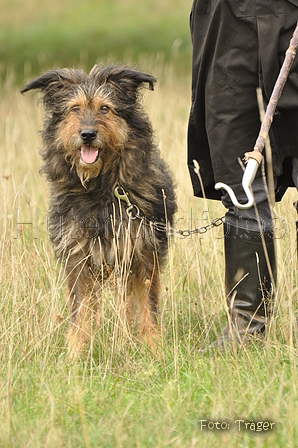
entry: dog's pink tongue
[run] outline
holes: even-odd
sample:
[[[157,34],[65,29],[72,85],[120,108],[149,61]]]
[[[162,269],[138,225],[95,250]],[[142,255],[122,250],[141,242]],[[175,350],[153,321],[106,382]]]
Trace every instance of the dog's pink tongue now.
[[[81,157],[84,163],[91,164],[95,162],[98,154],[98,147],[96,147],[89,145],[82,145],[81,148]]]

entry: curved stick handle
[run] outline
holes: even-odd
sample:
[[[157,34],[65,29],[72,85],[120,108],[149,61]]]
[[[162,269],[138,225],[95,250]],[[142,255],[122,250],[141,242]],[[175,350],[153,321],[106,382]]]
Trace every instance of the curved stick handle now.
[[[248,209],[252,207],[254,203],[254,199],[253,195],[251,191],[251,185],[255,178],[255,176],[259,166],[259,162],[251,157],[247,164],[242,180],[242,186],[247,196],[248,200],[247,204],[240,204],[237,199],[231,187],[225,184],[220,182],[216,183],[215,188],[217,190],[222,189],[227,191],[230,196],[231,200],[236,207],[243,210]]]

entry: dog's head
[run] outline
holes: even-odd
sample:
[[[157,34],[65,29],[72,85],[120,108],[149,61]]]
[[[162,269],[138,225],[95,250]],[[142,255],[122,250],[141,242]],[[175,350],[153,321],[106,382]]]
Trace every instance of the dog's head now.
[[[108,67],[96,65],[88,75],[82,70],[70,69],[59,69],[47,72],[24,87],[21,94],[33,89],[39,89],[43,95],[43,103],[48,116],[44,132],[44,140],[51,143],[51,148],[64,156],[65,160],[74,168],[75,167],[83,185],[90,179],[98,176],[103,167],[115,159],[115,155],[121,153],[128,143],[131,126],[137,127],[140,133],[148,132],[148,123],[140,118],[139,92],[141,87],[147,84],[152,91],[157,80],[146,73],[127,67],[117,65]]]

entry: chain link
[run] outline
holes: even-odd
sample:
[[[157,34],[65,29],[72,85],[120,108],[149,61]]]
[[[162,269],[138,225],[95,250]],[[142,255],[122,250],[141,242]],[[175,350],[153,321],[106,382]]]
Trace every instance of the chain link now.
[[[222,216],[222,217],[214,219],[210,224],[203,226],[202,227],[189,230],[190,229],[178,230],[174,230],[170,229],[169,233],[172,235],[179,235],[183,238],[186,238],[196,234],[204,234],[210,230],[216,227],[218,227],[224,223],[224,216]]]
[[[211,223],[206,225],[199,228],[192,229],[176,230],[172,229],[167,225],[163,223],[151,221],[146,218],[139,215],[139,211],[138,207],[130,202],[128,195],[122,187],[119,185],[115,188],[114,193],[116,198],[125,202],[127,205],[126,211],[130,219],[138,219],[142,221],[152,229],[150,230],[155,230],[159,232],[164,232],[168,235],[178,235],[183,238],[186,238],[196,234],[204,234],[208,231],[216,227],[218,227],[224,223],[224,216],[219,218],[215,218]],[[132,213],[134,209],[136,213]]]
[[[219,218],[215,218],[211,223],[201,227],[189,230],[190,229],[177,230],[173,229],[168,225],[158,222],[151,221],[144,217],[139,216],[138,214],[133,217],[141,220],[153,230],[166,233],[167,235],[171,235],[173,236],[178,235],[183,238],[186,238],[196,234],[204,234],[210,230],[220,226],[225,223],[224,219],[225,217],[223,216]]]

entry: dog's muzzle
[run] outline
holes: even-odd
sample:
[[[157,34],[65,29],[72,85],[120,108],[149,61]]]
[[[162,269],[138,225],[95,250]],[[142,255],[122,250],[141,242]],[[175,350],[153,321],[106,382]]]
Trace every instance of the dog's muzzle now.
[[[83,144],[80,149],[81,153],[81,158],[83,162],[87,164],[91,164],[95,163],[98,159],[99,147],[95,146],[92,145],[97,136],[97,132],[95,130],[91,129],[85,129],[80,132],[81,137],[83,141]]]

